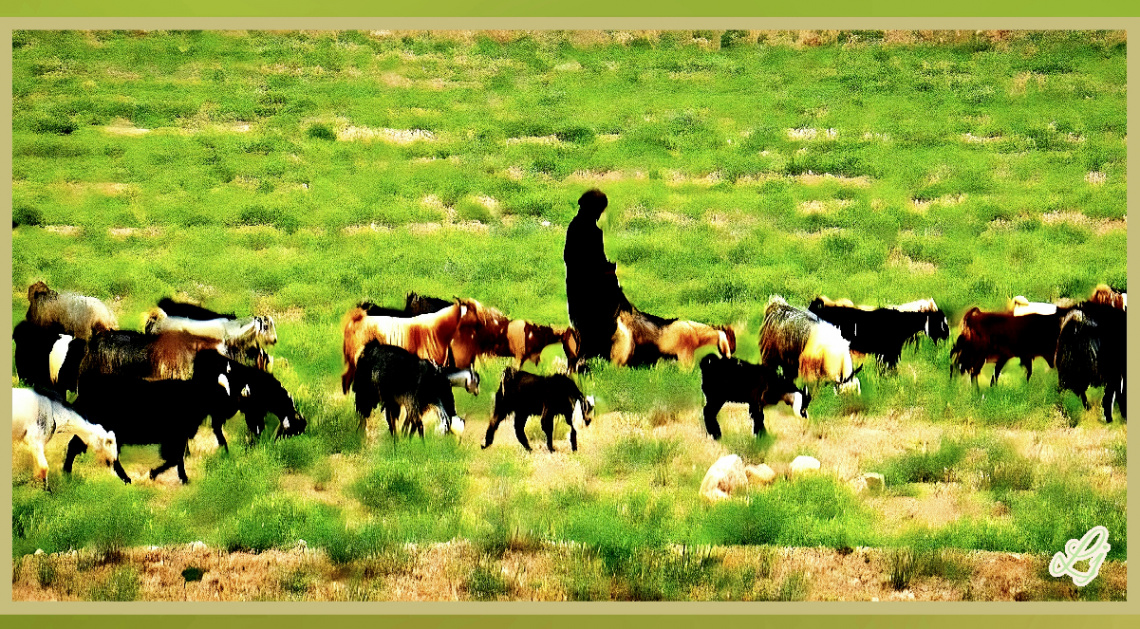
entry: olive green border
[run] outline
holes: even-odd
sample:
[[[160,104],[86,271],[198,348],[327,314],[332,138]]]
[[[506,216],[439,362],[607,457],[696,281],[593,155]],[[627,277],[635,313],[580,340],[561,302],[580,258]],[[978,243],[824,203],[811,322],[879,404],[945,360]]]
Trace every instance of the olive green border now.
[[[136,16],[143,15],[173,17],[202,16],[292,16],[333,15],[350,17],[368,15],[419,17],[467,16],[514,17],[525,15],[543,17],[584,16],[613,17],[664,16],[688,17],[703,16],[735,16],[812,17],[860,15],[874,17],[906,16],[919,17],[976,16],[1000,17],[1014,15],[1041,17],[1137,15],[1137,3],[1124,0],[1101,0],[1095,3],[1075,3],[1068,0],[962,0],[944,3],[907,0],[878,0],[854,5],[844,0],[819,0],[810,3],[728,0],[706,0],[700,3],[689,0],[579,0],[561,3],[544,3],[520,0],[437,0],[429,4],[402,2],[378,2],[367,0],[330,0],[319,4],[297,0],[249,0],[238,3],[219,0],[114,0],[110,2],[93,2],[89,0],[25,0],[3,10],[6,16]]]
[[[587,0],[563,7],[511,0],[487,1],[471,6],[455,1],[435,2],[430,7],[335,0],[320,6],[325,15],[387,14],[395,18],[288,18],[314,12],[294,0],[243,3],[177,0],[165,3],[118,0],[89,7],[75,0],[29,0],[0,12],[16,16],[96,16],[83,18],[0,18],[0,102],[4,123],[0,128],[0,177],[5,193],[0,201],[0,217],[11,217],[11,28],[524,28],[537,29],[598,28],[871,28],[890,29],[1075,28],[1136,29],[1139,19],[1018,17],[878,18],[883,15],[1060,15],[1080,13],[1086,16],[1136,15],[1138,5],[1120,0],[1088,6],[1048,0],[1033,3],[1008,1],[918,5],[912,1],[880,0],[866,8],[852,9],[829,0],[809,6],[795,2],[777,6],[733,0],[683,4],[675,0],[617,4]],[[832,627],[837,622],[846,627],[959,627],[962,614],[987,615],[966,620],[979,628],[1034,629],[1090,622],[1104,628],[1136,627],[1140,588],[1130,584],[1128,603],[422,603],[11,603],[11,581],[0,578],[0,614],[21,614],[4,619],[5,626],[57,628],[76,626],[93,629],[128,626],[199,627],[209,622],[213,629],[270,627],[281,629],[309,627],[318,615],[333,615],[343,629],[372,626],[379,622],[390,628],[448,626],[462,616],[462,625],[500,629],[576,626],[589,614],[588,622],[610,626],[662,628],[714,622],[723,627],[751,627],[766,620],[755,614],[778,614],[776,621],[787,627]],[[10,468],[0,464],[0,552],[0,561],[11,575]],[[1,283],[11,295],[11,235],[0,237]],[[98,16],[134,14],[196,16],[207,14],[273,15],[278,17],[206,18],[107,18]],[[605,17],[646,15],[683,16],[699,10],[705,16],[762,14],[810,17],[726,19],[716,17],[644,18]],[[412,12],[421,16],[526,14],[539,17],[399,18]],[[1128,60],[1130,102],[1137,103],[1137,60]],[[856,12],[872,17],[826,18],[809,16]],[[601,16],[589,18],[549,19],[542,14]],[[10,442],[0,439],[5,461],[11,458]],[[1136,527],[1136,502],[1129,511],[1130,531]],[[70,618],[31,616],[26,614],[83,614]],[[1133,338],[1129,355],[1140,355],[1140,342]],[[0,307],[0,320],[10,327],[8,310]],[[1134,161],[1128,171],[1132,182],[1140,172]],[[3,352],[3,368],[10,370],[11,355]],[[0,408],[9,408],[6,387]],[[1140,195],[1129,191],[1130,206]],[[384,618],[348,614],[384,614]],[[1139,117],[1130,111],[1130,123]]]

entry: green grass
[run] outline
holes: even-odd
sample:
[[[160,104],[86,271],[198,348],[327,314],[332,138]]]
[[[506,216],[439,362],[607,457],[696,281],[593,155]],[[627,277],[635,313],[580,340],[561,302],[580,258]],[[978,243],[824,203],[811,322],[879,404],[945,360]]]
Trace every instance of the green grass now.
[[[187,488],[123,487],[112,476],[83,467],[71,480],[53,471],[49,496],[17,477],[13,489],[13,555],[203,541],[232,549],[290,548],[303,538],[347,570],[401,571],[403,544],[470,539],[486,565],[468,586],[481,597],[507,596],[491,573],[504,553],[564,542],[581,543],[564,576],[571,599],[682,599],[699,587],[756,600],[810,597],[808,576],[718,575],[715,555],[674,555],[674,545],[747,544],[904,547],[909,540],[882,531],[866,502],[833,477],[785,481],[726,504],[705,507],[694,496],[706,463],[691,442],[672,436],[703,407],[699,372],[671,364],[635,371],[598,363],[578,383],[636,431],[595,450],[590,436],[617,429],[611,414],[585,431],[578,456],[589,480],[542,491],[527,484],[547,460],[522,453],[508,434],[486,453],[474,447],[483,435],[371,442],[359,432],[352,401],[339,393],[341,317],[361,299],[398,307],[406,292],[475,298],[515,317],[558,326],[567,323],[562,246],[578,195],[596,184],[611,200],[601,227],[627,297],[648,313],[737,326],[738,357],[755,362],[763,304],[775,293],[802,307],[819,293],[879,306],[933,296],[954,323],[968,307],[1001,308],[1013,294],[1040,300],[1085,297],[1098,282],[1127,287],[1125,45],[1121,32],[909,33],[912,43],[890,44],[879,30],[808,34],[730,31],[638,33],[627,43],[562,31],[472,37],[354,32],[16,31],[13,35],[13,319],[24,318],[24,287],[38,280],[112,303],[124,328],[138,329],[142,314],[164,295],[198,300],[214,310],[278,316],[275,372],[310,423],[304,437],[253,439],[239,420],[226,425],[232,453],[204,454]],[[922,340],[906,348],[896,372],[867,361],[859,397],[816,388],[807,429],[824,439],[831,427],[896,414],[946,430],[946,438],[867,464],[884,473],[893,492],[920,492],[913,484],[953,481],[1009,507],[1009,519],[960,520],[930,533],[947,547],[1049,553],[1085,525],[1106,524],[1123,550],[1124,492],[1095,485],[1088,476],[1024,459],[998,436],[1002,430],[1045,431],[1102,421],[1056,390],[1056,374],[1038,359],[1031,381],[1012,363],[993,387],[950,376],[948,345]],[[723,444],[750,462],[765,461],[784,435],[756,438],[722,414]],[[489,416],[504,358],[482,363],[483,395],[455,394],[459,412],[479,424]],[[130,577],[121,575],[102,597],[131,596]],[[1108,463],[1126,466],[1126,445],[1113,439]],[[537,371],[548,372],[561,349],[550,348]],[[308,587],[281,586],[292,597]]]

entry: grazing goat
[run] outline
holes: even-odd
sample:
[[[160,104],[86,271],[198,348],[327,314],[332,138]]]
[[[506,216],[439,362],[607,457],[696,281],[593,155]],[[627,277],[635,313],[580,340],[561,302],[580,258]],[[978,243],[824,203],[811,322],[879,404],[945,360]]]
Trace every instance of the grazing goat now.
[[[46,396],[29,389],[12,389],[12,435],[13,445],[21,443],[31,450],[35,463],[34,479],[47,489],[48,465],[44,450],[46,445],[55,433],[70,434],[94,450],[97,461],[108,466],[117,465],[118,457],[118,446],[115,434],[98,425],[90,423],[58,396]]]
[[[850,345],[835,326],[822,320],[813,313],[792,307],[779,296],[772,296],[766,308],[759,336],[759,344],[761,363],[782,370],[784,375],[792,379],[800,377],[809,382],[821,380],[834,382],[841,391],[860,390],[859,380],[854,376],[863,368],[854,369],[850,352]]]
[[[234,394],[236,405],[233,412],[242,411],[247,427],[252,436],[260,436],[266,427],[265,417],[269,414],[275,414],[280,422],[274,438],[287,437],[303,434],[307,426],[307,422],[296,406],[292,396],[271,373],[214,355],[212,352],[203,352],[196,358],[195,371],[205,368],[209,374],[224,371]],[[233,417],[213,413],[211,426],[219,445],[228,452],[228,444],[222,431],[223,424]]]
[[[160,334],[166,332],[183,332],[201,338],[213,339],[224,344],[224,353],[231,358],[245,364],[265,370],[271,369],[272,359],[264,348],[277,342],[277,334],[274,320],[270,317],[248,317],[240,319],[228,319],[220,318],[205,320],[168,316],[163,310],[156,308],[148,313],[144,326],[145,332],[149,334]]]
[[[1059,307],[1055,314],[1027,314],[1018,316],[1008,312],[984,312],[975,306],[964,313],[960,333],[951,351],[951,375],[955,367],[960,374],[969,373],[976,387],[977,379],[986,362],[995,361],[995,369],[990,386],[995,385],[1003,367],[1010,359],[1017,357],[1026,370],[1026,381],[1030,379],[1032,372],[1032,364],[1035,357],[1044,357],[1049,366],[1053,368],[1061,322],[1068,310]]]
[[[382,343],[401,347],[420,357],[442,365],[446,360],[451,340],[460,323],[474,320],[475,314],[470,301],[458,300],[448,307],[437,312],[405,318],[366,315],[366,311],[358,307],[351,309],[345,316],[343,355],[346,367],[342,375],[342,390],[346,395],[352,383],[358,359],[368,341],[376,340]]]
[[[40,327],[49,328],[57,324],[64,333],[80,339],[87,340],[96,332],[118,329],[117,320],[108,307],[98,299],[64,292],[60,293],[50,289],[44,282],[39,281],[29,287],[28,292],[29,308],[26,316],[27,320]]]
[[[661,358],[675,359],[688,369],[694,364],[696,350],[707,345],[715,345],[722,355],[731,356],[736,346],[735,332],[728,326],[712,326],[697,322],[657,317],[634,308],[619,313],[611,350],[610,361],[619,366],[640,366],[651,365]]]
[[[889,308],[867,309],[826,304],[823,298],[817,298],[809,306],[808,310],[823,320],[837,327],[842,335],[850,344],[851,351],[875,355],[883,365],[893,370],[900,359],[904,345],[916,339],[918,334],[924,333],[936,342],[948,338],[949,329],[945,315],[940,311],[909,312]]]
[[[401,348],[370,341],[362,352],[352,384],[361,429],[365,428],[373,409],[379,405],[383,407],[391,435],[396,436],[396,423],[402,408],[407,412],[404,427],[406,433],[417,432],[422,438],[424,433],[422,415],[431,408],[439,414],[440,432],[462,433],[465,422],[456,414],[452,385],[464,385],[477,392],[478,380],[473,372],[440,367],[430,361],[424,360]]]
[[[553,439],[554,416],[562,415],[570,428],[570,441],[572,450],[577,451],[577,429],[590,424],[593,418],[594,402],[592,396],[584,396],[572,379],[563,374],[540,376],[508,367],[503,373],[501,383],[495,398],[492,417],[490,421],[482,448],[491,446],[497,426],[509,416],[514,415],[515,433],[521,445],[527,450],[532,450],[525,434],[525,424],[530,416],[539,415],[549,451],[554,452]]]
[[[753,423],[753,434],[759,436],[765,432],[763,408],[782,402],[789,404],[796,415],[807,418],[807,407],[811,399],[810,392],[796,386],[792,379],[781,375],[772,367],[749,363],[736,359],[708,354],[700,362],[702,392],[705,397],[704,418],[706,430],[715,439],[721,439],[721,430],[716,418],[720,410],[726,402],[747,403]]]
[[[1104,386],[1102,405],[1106,422],[1111,424],[1114,401],[1119,405],[1122,417],[1126,417],[1125,389],[1126,381],[1126,344],[1127,324],[1125,311],[1114,306],[1089,301],[1071,310],[1062,321],[1057,343],[1055,361],[1060,389],[1072,391],[1078,395],[1086,409],[1090,408],[1085,391],[1091,386]]]
[[[80,392],[74,408],[93,422],[115,433],[120,446],[158,444],[163,463],[149,472],[152,480],[171,467],[176,466],[179,479],[185,484],[189,482],[185,470],[184,459],[188,443],[195,435],[207,416],[233,417],[237,403],[231,392],[227,375],[210,369],[197,368],[192,380],[162,380],[148,381],[120,375],[95,373],[81,377]],[[69,445],[64,470],[70,472],[73,459],[86,450],[86,445],[73,438]],[[130,477],[116,460],[115,471],[125,483],[131,483]]]
[[[15,343],[14,364],[18,376],[26,382],[36,387],[53,390],[61,394],[76,388],[79,361],[86,351],[86,342],[66,334],[58,333],[57,329],[45,329],[25,320],[16,325],[13,334]]]

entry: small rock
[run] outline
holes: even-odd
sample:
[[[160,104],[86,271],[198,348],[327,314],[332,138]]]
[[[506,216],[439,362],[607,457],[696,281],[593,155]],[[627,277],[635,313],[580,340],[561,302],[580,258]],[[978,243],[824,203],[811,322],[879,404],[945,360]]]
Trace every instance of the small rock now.
[[[700,496],[711,503],[728,498],[733,490],[748,483],[742,459],[737,455],[728,455],[718,460],[711,466],[703,480],[700,489]]]
[[[196,551],[207,550],[208,546],[204,542],[200,541],[196,541],[188,544],[190,551]]]
[[[750,484],[755,485],[764,485],[771,484],[776,479],[776,473],[771,467],[766,464],[761,464],[757,465],[750,465],[745,467],[745,473]]]
[[[813,457],[802,455],[796,457],[789,466],[790,475],[799,475],[804,473],[818,471],[820,468],[820,462]]]
[[[42,549],[38,548],[37,548],[33,554],[36,556],[40,556],[45,554],[45,553]]]

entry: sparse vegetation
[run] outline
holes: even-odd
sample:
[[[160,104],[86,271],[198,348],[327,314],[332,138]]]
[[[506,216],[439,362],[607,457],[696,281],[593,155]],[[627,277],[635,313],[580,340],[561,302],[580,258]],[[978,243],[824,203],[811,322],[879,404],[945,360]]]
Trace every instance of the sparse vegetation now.
[[[723,441],[704,436],[699,372],[669,362],[652,369],[618,369],[596,360],[578,382],[598,399],[598,417],[571,454],[565,424],[554,427],[558,453],[524,452],[508,432],[491,451],[478,449],[505,358],[481,362],[482,395],[455,394],[468,431],[462,438],[390,439],[377,413],[360,432],[351,397],[340,394],[342,316],[359,300],[397,307],[407,291],[472,297],[521,319],[566,324],[562,246],[579,194],[597,185],[611,200],[601,224],[623,288],[635,305],[652,314],[737,325],[737,357],[755,362],[762,307],[771,293],[803,306],[819,293],[880,306],[933,296],[954,323],[970,305],[995,310],[1017,293],[1036,301],[1084,297],[1099,281],[1127,289],[1125,45],[1124,32],[827,31],[465,32],[31,31],[13,32],[13,319],[25,316],[24,288],[36,280],[109,302],[126,329],[164,295],[200,301],[214,310],[275,315],[279,334],[274,370],[310,423],[304,437],[251,436],[240,419],[227,423],[231,453],[214,451],[212,435],[193,442],[189,486],[146,481],[127,486],[83,456],[70,477],[53,468],[50,495],[32,486],[19,452],[14,461],[12,540],[20,581],[61,597],[131,600],[150,596],[134,564],[116,563],[133,548],[202,543],[240,553],[308,552],[325,564],[285,568],[267,581],[265,598],[367,600],[403,596],[438,547],[457,548],[444,578],[456,596],[493,600],[533,594],[577,600],[802,600],[824,597],[823,577],[779,554],[786,547],[841,554],[868,547],[887,586],[944,578],[966,598],[992,595],[970,580],[971,550],[1048,554],[1096,524],[1110,528],[1114,562],[1125,558],[1126,422],[1103,425],[1095,390],[1086,411],[1040,359],[1029,382],[1014,360],[995,387],[949,376],[948,346],[921,339],[906,348],[895,372],[867,360],[859,397],[816,386],[806,422],[781,405],[767,410],[768,436],[755,440],[742,406],[722,410]],[[710,507],[695,496],[705,469],[726,452],[778,469],[777,481]],[[944,489],[958,499],[953,517],[919,524],[883,515]],[[1029,598],[1113,599],[1124,591],[1106,582],[1099,590],[1033,589]],[[786,478],[785,464],[802,452],[824,462],[817,477]],[[885,474],[886,494],[859,493],[848,483],[868,470]],[[122,460],[129,471],[146,467],[154,451],[127,447]],[[521,558],[536,560],[535,574],[502,571]],[[77,578],[72,549],[90,564],[90,578]],[[551,347],[536,370],[546,373],[563,350]],[[1069,460],[1055,452],[1070,440],[1084,444]]]

